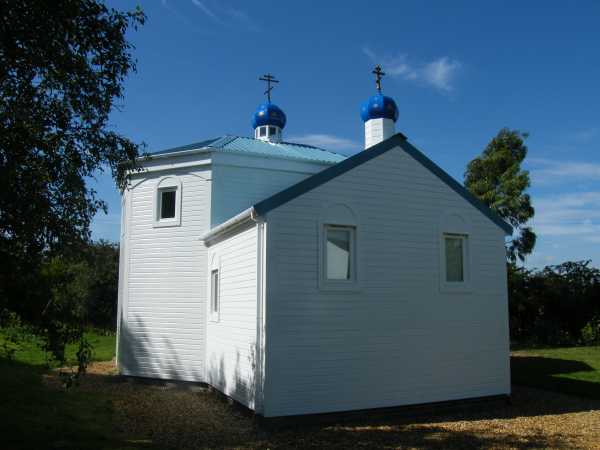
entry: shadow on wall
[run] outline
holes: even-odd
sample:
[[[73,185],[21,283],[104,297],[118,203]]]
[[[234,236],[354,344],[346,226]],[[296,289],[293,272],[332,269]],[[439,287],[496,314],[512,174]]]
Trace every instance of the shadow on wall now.
[[[242,366],[240,363],[241,357],[239,349],[236,351],[235,364],[233,370],[227,367],[225,356],[222,354],[218,357],[212,354],[207,369],[207,383],[216,388],[223,393],[251,409],[255,409],[256,381],[255,377],[256,369],[256,354],[254,345],[250,345],[247,357],[247,365]],[[246,370],[242,371],[243,366]]]
[[[176,345],[165,334],[151,342],[146,333],[133,333],[127,324],[123,323],[120,330],[119,347],[119,366],[121,373],[131,376],[161,380],[166,380],[196,382],[208,384],[247,407],[254,409],[255,386],[256,353],[254,344],[249,346],[247,361],[249,370],[242,370],[240,350],[236,351],[235,366],[231,368],[227,366],[227,362],[223,354],[218,358],[214,354],[206,369],[206,380],[203,371],[194,367],[187,361],[183,361],[180,356]],[[137,316],[135,320],[141,330],[146,328],[144,321]],[[204,366],[203,356],[198,348],[198,358]],[[160,339],[160,354],[156,351],[157,339]]]

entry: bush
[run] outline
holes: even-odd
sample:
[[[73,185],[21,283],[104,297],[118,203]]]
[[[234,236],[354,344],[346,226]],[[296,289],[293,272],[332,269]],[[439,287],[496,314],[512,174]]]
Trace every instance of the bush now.
[[[25,335],[20,317],[14,312],[4,309],[0,311],[0,330],[3,332],[0,336],[0,350],[6,359],[13,360],[15,353],[21,349],[21,343],[24,341]]]
[[[584,345],[600,345],[600,317],[595,317],[582,328],[581,333],[581,343]]]
[[[567,262],[554,266],[548,266],[541,270],[532,270],[516,267],[513,263],[508,266],[509,307],[510,315],[510,332],[512,341],[542,345],[574,345],[590,341],[590,333],[594,333],[593,317],[600,317],[600,270],[589,266],[589,261]]]

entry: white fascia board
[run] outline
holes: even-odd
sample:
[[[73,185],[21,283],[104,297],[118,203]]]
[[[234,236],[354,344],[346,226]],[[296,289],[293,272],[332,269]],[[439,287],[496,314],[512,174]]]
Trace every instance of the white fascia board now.
[[[249,221],[259,222],[260,220],[255,211],[254,207],[250,207],[235,216],[211,229],[199,239],[207,245],[214,240],[225,233],[230,231]]]
[[[211,165],[211,158],[210,149],[200,151],[188,151],[165,155],[157,155],[161,157],[152,157],[149,159],[138,159],[139,164],[142,169],[140,172],[132,171],[129,173],[132,175],[176,169],[188,167]]]

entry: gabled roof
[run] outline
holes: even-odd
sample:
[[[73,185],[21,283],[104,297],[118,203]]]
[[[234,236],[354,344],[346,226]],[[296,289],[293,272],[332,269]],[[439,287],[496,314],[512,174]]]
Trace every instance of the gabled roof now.
[[[398,147],[402,148],[405,152],[421,164],[457,193],[491,220],[508,234],[512,234],[512,227],[484,204],[459,183],[412,145],[403,134],[399,133],[367,150],[358,153],[332,166],[305,179],[254,205],[253,209],[259,215],[263,215],[272,210],[307,192],[392,149]]]
[[[196,150],[200,151],[223,152],[259,156],[269,158],[278,158],[301,161],[310,162],[333,164],[340,162],[347,158],[346,156],[316,147],[308,145],[284,142],[280,143],[273,143],[247,137],[233,136],[228,135],[226,136],[150,153],[149,156],[165,156],[176,153]]]

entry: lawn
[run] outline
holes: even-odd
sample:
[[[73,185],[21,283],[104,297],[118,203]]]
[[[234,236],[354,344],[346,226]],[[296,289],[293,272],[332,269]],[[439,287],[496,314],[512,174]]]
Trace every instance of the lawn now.
[[[600,439],[600,401],[589,398],[579,398],[515,386],[511,406],[503,401],[492,403],[395,415],[391,413],[366,413],[350,418],[340,418],[313,424],[294,420],[282,429],[263,428],[245,409],[230,404],[209,390],[201,387],[171,383],[131,382],[115,375],[113,362],[94,362],[80,385],[65,391],[60,386],[56,372],[45,368],[45,358],[34,340],[30,340],[17,352],[13,361],[0,358],[0,447],[10,449],[103,449],[107,450],[229,448],[251,449],[268,448],[414,448],[418,449],[545,448],[595,448]],[[564,382],[581,388],[576,393],[593,392],[599,386],[600,348],[533,350],[515,352],[513,359],[513,377],[516,382],[565,391]],[[114,353],[114,337],[91,334],[88,339],[96,346],[95,360],[111,360]],[[74,362],[74,348],[69,348],[70,359]]]
[[[512,380],[513,384],[523,385],[591,398],[600,399],[600,345],[591,347],[576,347],[520,350],[512,352],[511,364]]]
[[[113,427],[113,408],[111,400],[100,394],[73,388],[67,391],[60,388],[49,386],[44,378],[48,372],[46,365],[46,358],[34,338],[29,338],[15,355],[12,361],[0,357],[0,434],[2,441],[2,448],[19,449],[57,448],[64,449],[120,449],[135,448],[116,436]],[[94,360],[110,360],[114,356],[115,336],[103,336],[91,333],[88,338],[95,348]],[[75,346],[70,346],[67,351],[70,362],[75,362]]]

